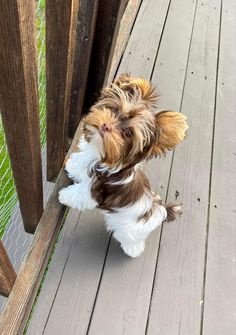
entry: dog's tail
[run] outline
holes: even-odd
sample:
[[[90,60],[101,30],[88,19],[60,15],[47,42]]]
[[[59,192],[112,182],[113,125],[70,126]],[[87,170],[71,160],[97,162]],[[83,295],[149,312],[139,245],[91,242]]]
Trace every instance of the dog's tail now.
[[[164,206],[165,207],[167,212],[167,216],[165,220],[166,222],[170,222],[173,221],[184,212],[183,211],[182,205],[177,204],[173,203],[169,203]]]

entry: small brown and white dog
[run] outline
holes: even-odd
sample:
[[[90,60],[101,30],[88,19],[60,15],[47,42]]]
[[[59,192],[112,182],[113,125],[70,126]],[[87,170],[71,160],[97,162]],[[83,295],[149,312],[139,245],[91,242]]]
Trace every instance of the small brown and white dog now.
[[[107,226],[107,230],[113,232],[113,237],[120,242],[122,248],[126,254],[132,257],[137,257],[143,252],[145,245],[145,240],[150,233],[164,221],[173,221],[177,215],[182,213],[182,206],[174,204],[163,205],[159,196],[152,191],[148,180],[141,168],[141,162],[157,156],[163,156],[167,151],[172,149],[185,138],[185,133],[188,128],[185,116],[181,113],[169,111],[157,112],[157,96],[150,82],[140,78],[133,78],[124,73],[109,87],[104,88],[97,103],[91,107],[90,113],[84,118],[83,133],[79,143],[79,152],[73,153],[67,162],[65,168],[70,178],[75,182],[71,185],[61,190],[59,194],[59,201],[66,205],[80,210],[98,208],[103,212]]]

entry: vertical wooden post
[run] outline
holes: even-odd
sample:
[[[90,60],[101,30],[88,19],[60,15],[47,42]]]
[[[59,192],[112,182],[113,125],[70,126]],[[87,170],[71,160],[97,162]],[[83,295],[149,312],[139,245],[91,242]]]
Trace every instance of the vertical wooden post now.
[[[86,87],[90,61],[91,54],[93,42],[94,32],[96,23],[97,13],[99,0],[88,0],[84,1],[80,1],[80,4],[77,17],[76,45],[75,50],[72,82],[70,103],[69,114],[69,118],[68,137],[73,138],[75,132],[82,115],[82,111]]]
[[[99,3],[98,15],[95,32],[90,66],[86,94],[85,108],[88,109],[94,102],[103,86],[107,81],[111,63],[113,54],[121,20],[128,1],[126,0],[104,0]]]
[[[1,240],[0,241],[0,294],[6,297],[9,295],[12,287],[16,278],[16,274],[10,261]]]
[[[71,91],[72,72],[76,33],[76,23],[79,0],[46,0],[46,75],[47,83],[46,87],[47,105],[47,178],[50,182],[55,180],[59,172],[66,153],[67,145],[68,119],[69,100]]]
[[[30,233],[34,232],[43,210],[42,176],[39,123],[37,68],[36,39],[35,24],[35,1],[16,0],[18,1],[1,1],[0,6],[0,106],[12,167],[22,215],[24,223],[25,230]]]

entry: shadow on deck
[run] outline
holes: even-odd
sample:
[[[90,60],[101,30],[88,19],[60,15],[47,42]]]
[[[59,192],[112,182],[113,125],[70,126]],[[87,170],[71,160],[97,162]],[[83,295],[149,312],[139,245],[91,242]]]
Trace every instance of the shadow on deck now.
[[[131,259],[124,255],[116,241],[110,239],[101,216],[96,211],[79,213],[70,209],[62,230],[28,326],[27,334],[74,334],[121,335],[158,334],[165,335],[184,334],[188,335],[201,334],[213,335],[234,334],[236,327],[236,178],[235,132],[236,116],[235,108],[236,66],[235,36],[236,24],[236,3],[232,0],[223,1],[223,8],[220,0],[205,1],[175,0],[143,0],[117,73],[126,72],[150,79],[162,94],[160,107],[181,111],[188,116],[189,130],[188,139],[163,160],[153,160],[145,168],[154,190],[166,201],[176,200],[183,203],[185,212],[182,219],[170,224],[166,223],[149,237],[145,252],[140,258]]]

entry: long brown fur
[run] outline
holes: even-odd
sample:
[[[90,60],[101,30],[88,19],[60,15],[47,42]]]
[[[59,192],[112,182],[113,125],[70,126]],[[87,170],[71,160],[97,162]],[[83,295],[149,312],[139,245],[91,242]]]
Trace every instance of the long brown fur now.
[[[129,164],[135,165],[144,159],[149,159],[153,157],[164,155],[167,151],[172,149],[185,138],[185,134],[188,127],[186,122],[186,118],[183,114],[170,111],[156,112],[156,108],[158,101],[158,97],[151,83],[141,78],[131,78],[128,74],[123,74],[109,87],[103,89],[99,100],[91,109],[91,111],[85,119],[84,124],[84,131],[87,138],[95,131],[99,132],[103,123],[108,124],[111,130],[102,136],[106,153],[103,158],[103,162],[111,168],[121,165],[126,168]],[[125,135],[128,129],[133,135],[128,139]]]
[[[151,190],[149,182],[142,170],[134,171],[133,167],[121,171],[117,173],[110,176],[103,173],[95,172],[93,176],[93,181],[91,190],[93,198],[98,202],[98,208],[103,209],[110,211],[113,211],[112,208],[118,208],[127,206],[132,205],[138,201],[142,196],[144,192],[151,192]],[[135,173],[135,177],[133,181],[127,184],[121,185],[112,185],[113,182],[121,181],[129,176],[134,173]]]

